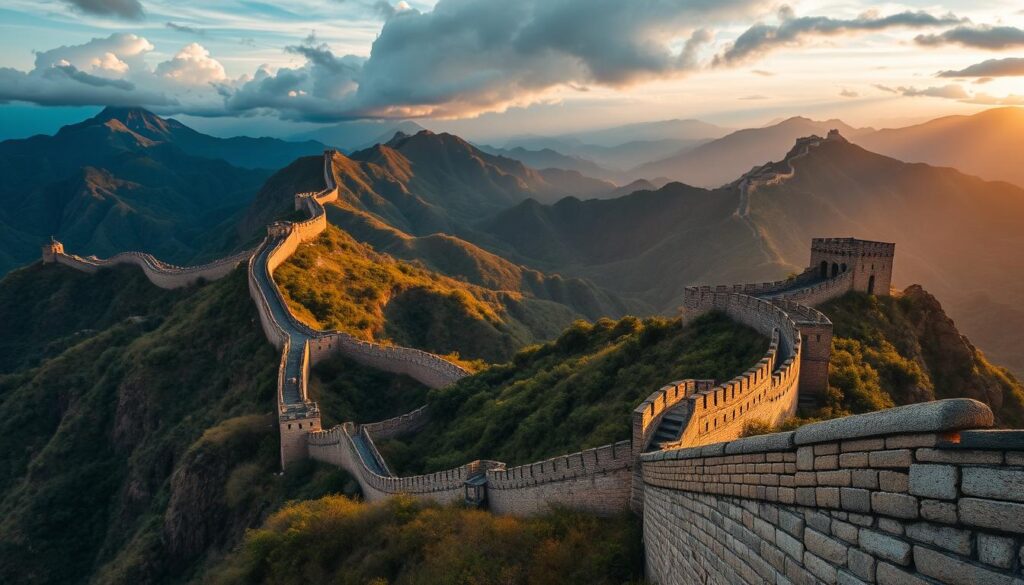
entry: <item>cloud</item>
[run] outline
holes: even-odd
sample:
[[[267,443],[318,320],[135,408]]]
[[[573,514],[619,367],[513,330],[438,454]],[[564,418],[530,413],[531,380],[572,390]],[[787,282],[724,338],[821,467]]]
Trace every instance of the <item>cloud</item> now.
[[[282,115],[292,119],[322,121],[364,117],[467,116],[536,102],[554,88],[587,86],[622,87],[646,80],[681,76],[697,68],[701,53],[711,40],[710,25],[749,14],[762,0],[724,0],[717,2],[624,2],[620,0],[522,0],[496,3],[490,0],[440,0],[429,13],[411,9],[394,12],[387,18],[368,59],[335,56],[325,47],[309,43],[288,49],[308,59],[302,68],[287,68],[257,76],[228,101],[228,109],[279,107]]]
[[[113,16],[133,20],[139,20],[143,18],[144,12],[142,5],[138,0],[62,0],[81,12],[91,14],[105,16]]]
[[[775,73],[774,73],[770,71],[763,70],[756,69],[752,70],[752,74],[753,73],[760,76],[769,77],[775,76]]]
[[[882,84],[874,84],[875,88],[888,93],[899,93],[899,90]]]
[[[198,43],[191,43],[186,46],[170,60],[159,64],[155,70],[155,74],[187,85],[203,85],[225,81],[227,77],[225,70],[221,63],[211,58],[208,50]]]
[[[1017,106],[1024,105],[1024,95],[1016,95],[1012,94],[1005,96],[994,96],[987,94],[979,93],[964,101],[968,103],[999,106]]]
[[[839,94],[842,97],[850,98],[854,98],[859,97],[860,94],[858,92],[844,88]]]
[[[759,100],[764,100],[769,98],[763,95],[750,95],[746,96],[743,96],[736,99],[748,101]]]
[[[919,89],[914,87],[901,87],[897,88],[902,95],[910,97],[934,97],[963,100],[970,98],[971,96],[961,85],[955,84],[944,85],[946,86],[931,87]]]
[[[201,37],[206,37],[206,31],[195,27],[177,24],[173,22],[166,22],[164,27],[175,31],[190,34]]]
[[[836,19],[822,16],[806,17],[796,17],[791,8],[785,5],[778,13],[780,22],[777,26],[759,23],[747,29],[723,52],[715,56],[713,64],[717,66],[729,66],[755,59],[779,47],[798,46],[810,38],[878,31],[893,28],[917,28],[957,24],[962,20],[952,15],[935,16],[925,12],[913,12],[907,11],[883,17],[870,12],[853,19]]]
[[[938,77],[952,78],[967,77],[993,77],[1024,76],[1024,58],[1006,58],[1002,59],[990,59],[970,66],[960,70],[948,70],[938,73]]]
[[[955,27],[940,34],[919,35],[915,38],[915,42],[924,46],[939,46],[951,44],[956,44],[967,47],[995,50],[1000,50],[1024,46],[1024,30],[1015,27],[1005,26],[968,26]]]
[[[385,0],[378,0],[371,5],[371,7],[374,13],[384,20],[389,19],[401,12],[412,10],[411,6],[404,0],[401,0],[394,5]]]
[[[155,48],[147,39],[133,34],[116,33],[104,38],[96,38],[79,45],[64,46],[36,53],[34,68],[25,72],[9,68],[0,69],[0,101],[24,101],[44,105],[109,105],[154,107],[168,113],[224,113],[224,96],[249,78],[234,80],[228,78],[222,65],[201,45],[195,42],[185,46],[171,58],[150,69],[143,58]]]

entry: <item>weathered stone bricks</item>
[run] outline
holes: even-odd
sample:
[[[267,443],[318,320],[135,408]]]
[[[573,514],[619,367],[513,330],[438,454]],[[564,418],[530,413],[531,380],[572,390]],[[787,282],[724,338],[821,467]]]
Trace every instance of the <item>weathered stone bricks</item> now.
[[[875,574],[876,560],[870,555],[856,548],[850,548],[848,552],[848,566],[850,571],[859,578],[867,582],[875,582]]]
[[[908,449],[899,449],[897,450],[875,451],[869,453],[869,463],[871,467],[882,468],[898,468],[909,467],[912,462],[912,452]]]
[[[877,470],[869,469],[856,469],[852,471],[852,485],[857,488],[878,489],[879,485],[878,481],[879,473]]]
[[[873,530],[861,529],[859,538],[860,548],[875,557],[890,561],[902,565],[909,565],[911,558],[911,547],[907,542]]]
[[[1001,568],[1008,569],[1012,566],[1016,550],[1013,539],[1009,538],[986,534],[979,534],[977,537],[978,557],[981,562]]]
[[[930,521],[951,524],[957,523],[957,507],[955,503],[951,502],[946,502],[924,499],[920,501],[920,514],[922,518]]]
[[[832,585],[837,584],[837,567],[833,564],[823,559],[808,551],[805,551],[803,560],[805,568],[823,582]]]
[[[839,464],[841,468],[863,468],[869,466],[868,457],[868,453],[864,452],[855,452],[851,453],[843,453],[839,455]]]
[[[906,529],[907,536],[916,541],[934,545],[962,555],[971,555],[971,535],[970,531],[947,526],[937,525],[924,522],[909,524]]]
[[[959,470],[956,466],[950,465],[915,464],[910,467],[909,474],[910,481],[909,490],[911,494],[936,499],[955,499],[957,495],[957,486],[959,479]]]
[[[817,506],[824,508],[840,508],[840,488],[834,487],[817,487],[815,491]]]
[[[900,472],[886,470],[879,472],[879,489],[886,492],[892,492],[903,493],[908,491],[909,483],[908,474]]]
[[[822,471],[817,472],[816,477],[817,486],[837,486],[846,487],[851,485],[851,470]]]
[[[786,554],[797,560],[802,560],[804,550],[804,546],[802,542],[785,531],[780,531],[776,533],[776,546]]]
[[[880,585],[933,585],[933,583],[904,571],[892,565],[885,563],[879,563],[877,569],[877,583]]]
[[[841,507],[845,510],[856,512],[870,512],[871,507],[870,502],[870,491],[865,489],[851,488],[840,488]]]
[[[915,566],[920,573],[946,583],[954,585],[1011,585],[1013,579],[1009,576],[997,573],[957,558],[919,545],[915,545],[913,551]]]
[[[958,515],[961,522],[970,525],[1018,533],[1024,532],[1024,504],[972,498],[960,498],[958,502]]]
[[[963,471],[962,490],[965,495],[985,497],[1006,500],[1011,500],[1024,502],[1024,470],[987,468],[981,467],[965,467]]]
[[[871,495],[871,508],[874,513],[906,519],[914,519],[918,517],[918,504],[917,499],[912,496],[901,494],[885,492],[873,492]]]
[[[833,564],[840,565],[845,565],[847,560],[847,545],[815,530],[811,529],[806,529],[804,537],[804,543],[807,550],[822,558],[827,560]]]

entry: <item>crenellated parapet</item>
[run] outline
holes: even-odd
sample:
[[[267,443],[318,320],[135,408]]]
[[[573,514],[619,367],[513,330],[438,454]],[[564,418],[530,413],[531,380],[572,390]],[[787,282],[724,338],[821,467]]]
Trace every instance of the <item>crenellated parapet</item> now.
[[[86,273],[95,273],[102,269],[122,265],[134,265],[139,267],[151,283],[161,288],[170,289],[186,287],[205,281],[214,281],[224,277],[254,254],[254,250],[246,250],[202,265],[186,266],[179,266],[160,261],[151,254],[132,251],[119,253],[109,258],[101,259],[94,256],[83,257],[65,252],[63,243],[53,240],[42,247],[42,262],[61,264]]]
[[[1024,499],[1017,488],[1024,482],[1024,431],[990,431],[994,416],[985,404],[967,399],[954,399],[913,405],[807,425],[791,432],[751,437],[699,447],[657,451],[642,455],[644,500],[643,521],[647,578],[663,585],[695,583],[950,583],[1015,583],[1021,576],[1020,544],[1024,541]]]

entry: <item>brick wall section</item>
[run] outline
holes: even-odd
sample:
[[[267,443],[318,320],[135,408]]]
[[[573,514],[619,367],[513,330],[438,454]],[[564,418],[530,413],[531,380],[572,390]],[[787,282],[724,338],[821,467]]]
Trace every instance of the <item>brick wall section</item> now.
[[[633,458],[631,441],[628,440],[505,470],[502,466],[487,471],[487,488],[489,509],[498,514],[532,515],[546,511],[553,505],[569,507],[602,515],[619,514],[629,508]]]
[[[993,423],[988,407],[973,400],[959,399],[916,405],[811,425],[789,432],[688,449],[651,453],[643,455],[645,553],[649,579],[662,585],[692,583],[802,583],[912,585],[943,583],[1019,585],[1024,579],[1024,437],[1020,431],[976,431]]]
[[[362,425],[362,429],[369,433],[373,440],[380,440],[394,438],[413,433],[423,428],[429,420],[428,406],[425,405],[408,413],[382,421]]]
[[[721,310],[738,322],[748,325],[763,333],[770,332],[772,339],[768,352],[762,360],[746,372],[731,380],[687,398],[689,422],[685,427],[679,445],[695,446],[739,437],[746,422],[754,419],[775,425],[795,413],[798,400],[798,389],[801,360],[801,340],[797,326],[785,310],[768,301],[746,295],[733,293],[698,293],[686,295],[684,308],[691,317],[711,310]]]
[[[315,432],[308,435],[309,457],[336,465],[352,473],[360,484],[364,497],[369,501],[377,501],[401,493],[415,498],[444,503],[462,502],[464,498],[464,484],[466,480],[493,467],[503,467],[503,463],[488,461],[475,461],[453,469],[417,476],[397,477],[380,475],[369,469],[359,454],[352,440],[352,434],[358,432],[354,424],[346,423],[328,430]]]
[[[64,253],[61,246],[61,252],[50,255],[51,261],[88,273],[94,273],[104,268],[128,264],[138,266],[155,286],[166,289],[180,288],[192,285],[202,280],[213,281],[224,277],[252,255],[255,250],[248,250],[202,265],[184,267],[172,265],[160,261],[150,254],[139,252],[123,252],[106,259],[91,257],[84,258],[76,255]],[[44,251],[44,258],[48,257]]]

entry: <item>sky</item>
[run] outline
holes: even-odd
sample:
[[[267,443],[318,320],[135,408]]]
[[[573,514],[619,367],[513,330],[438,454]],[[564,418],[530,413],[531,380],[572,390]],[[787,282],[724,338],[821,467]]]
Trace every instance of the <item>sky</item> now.
[[[965,0],[870,3],[859,0],[433,0],[5,0],[0,7],[0,139],[49,132],[95,113],[104,105],[141,106],[214,134],[292,136],[326,124],[365,119],[413,119],[428,128],[455,132],[469,139],[493,141],[523,134],[554,134],[662,119],[694,118],[733,128],[761,125],[793,115],[841,119],[855,126],[891,127],[1003,105],[1024,105],[1024,4],[1017,0]]]

